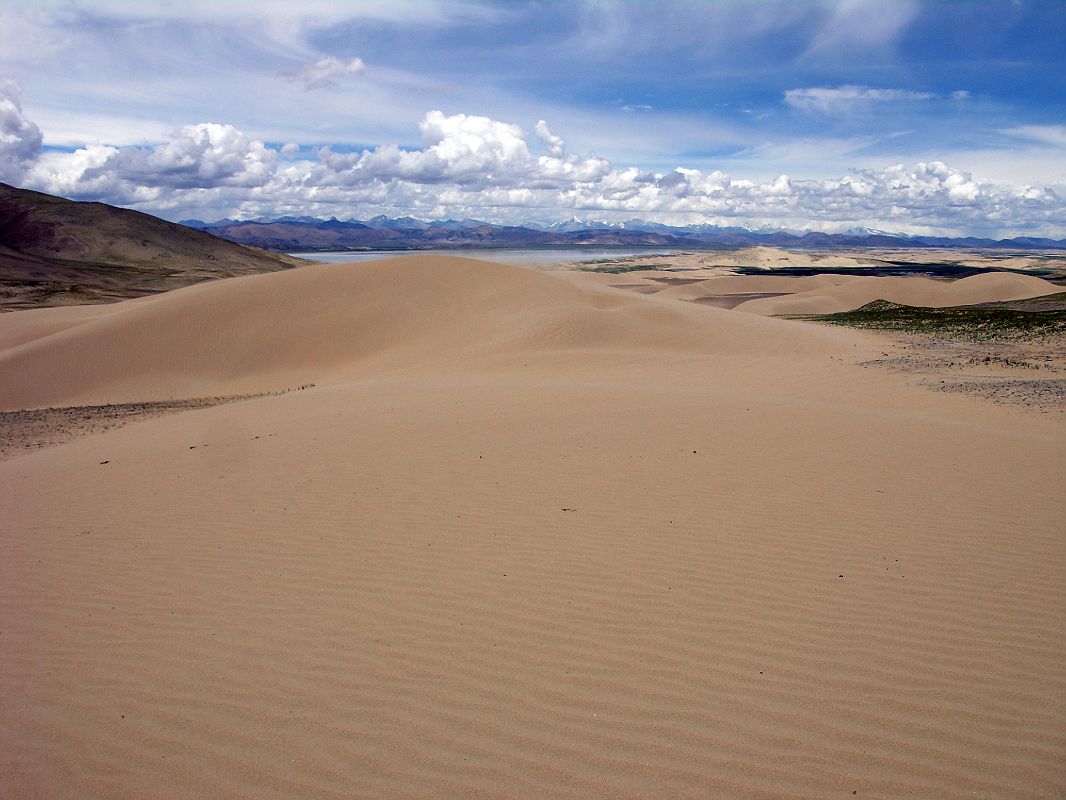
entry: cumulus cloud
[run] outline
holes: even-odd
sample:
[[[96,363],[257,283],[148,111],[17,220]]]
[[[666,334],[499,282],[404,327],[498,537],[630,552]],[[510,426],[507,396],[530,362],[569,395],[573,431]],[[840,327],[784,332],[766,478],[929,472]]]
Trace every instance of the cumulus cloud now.
[[[49,191],[76,197],[100,197],[118,202],[131,202],[156,199],[165,191],[216,189],[222,187],[248,189],[263,186],[274,177],[278,156],[277,151],[251,139],[231,125],[212,123],[201,123],[180,128],[170,141],[151,147],[132,146],[118,147],[91,145],[68,154],[54,154],[42,159],[29,174],[31,182]]]
[[[38,126],[24,116],[21,104],[21,86],[12,80],[0,79],[0,180],[10,182],[19,181],[37,159],[42,149],[43,136]]]
[[[563,139],[553,134],[545,120],[540,120],[536,123],[535,130],[536,135],[548,146],[549,152],[552,156],[558,157],[563,154],[565,143]]]
[[[894,89],[880,89],[857,85],[845,85],[837,87],[818,87],[791,89],[785,92],[784,99],[788,105],[801,111],[831,114],[845,113],[862,108],[869,108],[875,104],[884,103],[917,101],[933,99],[935,95],[928,93]]]
[[[303,155],[293,147],[271,148],[228,125],[205,123],[181,128],[170,141],[151,147],[93,145],[70,153],[45,153],[29,174],[33,187],[60,194],[134,205],[150,211],[201,217],[204,207],[220,210],[219,216],[251,217],[287,213],[347,216],[412,215],[425,218],[471,216],[503,222],[549,221],[574,212],[603,219],[638,216],[667,221],[836,230],[857,225],[921,232],[1004,234],[1024,232],[1061,234],[1066,225],[1066,199],[1053,188],[992,183],[936,160],[854,172],[831,180],[812,180],[781,174],[771,180],[756,181],[685,167],[663,172],[617,167],[601,157],[566,154],[563,141],[541,120],[534,127],[534,136],[547,146],[548,155],[534,155],[522,127],[487,117],[431,111],[421,120],[422,149],[404,149],[392,144],[349,154],[322,147],[315,155]],[[1057,141],[1058,130],[1025,131],[1016,133]]]
[[[721,171],[706,172],[682,167],[662,174],[633,167],[620,170],[601,158],[552,155],[532,159],[519,127],[477,117],[448,117],[432,111],[422,123],[427,150],[409,153],[390,145],[360,154],[324,154],[312,173],[315,186],[364,187],[371,182],[387,185],[391,201],[404,200],[414,205],[470,209],[514,209],[516,216],[538,210],[598,212],[606,216],[639,215],[680,220],[830,229],[858,225],[888,226],[905,230],[942,230],[946,232],[1061,229],[1066,223],[1066,202],[1052,188],[993,184],[937,161],[892,166],[881,171],[859,170],[834,180],[805,180],[782,175],[766,182],[734,178]],[[439,190],[427,192],[417,184],[439,184]],[[543,140],[550,131],[545,124],[537,132]]]
[[[317,61],[295,70],[280,73],[281,77],[296,82],[302,82],[305,89],[309,91],[326,88],[333,88],[338,86],[336,78],[363,74],[366,68],[362,59],[355,57],[348,59],[339,59],[335,57],[324,57]]]
[[[212,123],[201,123],[182,127],[171,141],[151,148],[139,147],[123,147],[106,163],[96,169],[100,172],[111,172],[125,180],[142,185],[181,188],[220,186],[235,186],[248,187],[261,185],[269,179],[277,159],[277,152],[258,141],[254,141],[231,125]]]
[[[125,203],[134,202],[134,195],[127,191],[120,191],[119,183],[113,175],[103,174],[99,169],[120,152],[119,148],[97,144],[92,144],[71,153],[53,153],[42,156],[27,175],[26,180],[29,187],[66,197],[84,197],[88,199],[100,199],[106,202]]]
[[[609,163],[595,157],[582,158],[562,155],[562,138],[552,136],[546,124],[537,127],[552,138],[548,140],[551,155],[534,158],[529,149],[523,130],[518,126],[482,116],[455,115],[449,116],[435,110],[426,114],[419,126],[425,147],[421,151],[404,150],[394,145],[387,145],[359,153],[336,153],[326,147],[319,151],[319,167],[313,174],[314,179],[324,184],[358,185],[373,181],[403,181],[418,184],[452,184],[474,191],[497,186],[527,186],[540,189],[552,188],[561,183],[597,179],[610,169]]]
[[[447,116],[439,111],[430,111],[419,124],[423,142],[428,148],[424,151],[425,161],[433,172],[433,161],[444,166],[443,174],[455,180],[484,177],[491,180],[493,173],[511,174],[522,169],[531,159],[522,129],[518,126],[481,116],[469,116],[462,114]]]

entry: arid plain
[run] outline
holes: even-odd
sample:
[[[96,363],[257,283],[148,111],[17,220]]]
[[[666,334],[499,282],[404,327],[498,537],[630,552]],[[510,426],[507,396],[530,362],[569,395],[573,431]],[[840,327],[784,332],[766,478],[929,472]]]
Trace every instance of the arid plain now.
[[[31,425],[12,417],[0,477],[4,530],[0,560],[0,795],[25,798],[390,797],[1056,798],[1066,788],[1066,427],[1056,403],[1000,402],[930,384],[976,370],[1027,372],[1011,362],[914,364],[913,342],[882,333],[773,315],[834,314],[880,299],[920,307],[1021,301],[1060,293],[1063,286],[1032,275],[992,272],[950,282],[915,276],[735,275],[677,261],[660,270],[533,270],[444,256],[408,256],[375,262],[318,265],[210,282],[114,304],[22,310],[0,315],[0,411],[46,414]],[[1035,373],[1060,381],[1056,338],[1028,345],[1049,355]]]

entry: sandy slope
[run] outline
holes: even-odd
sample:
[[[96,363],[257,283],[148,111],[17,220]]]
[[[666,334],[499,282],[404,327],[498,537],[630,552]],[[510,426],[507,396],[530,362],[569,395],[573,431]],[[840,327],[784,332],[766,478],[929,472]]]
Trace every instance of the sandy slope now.
[[[881,299],[913,306],[942,307],[1035,297],[1060,292],[1062,287],[1037,277],[1007,273],[985,273],[953,281],[945,281],[913,276],[899,277],[861,277],[830,287],[817,287],[783,297],[771,297],[755,299],[736,306],[739,310],[768,315],[795,314],[824,314],[852,310],[875,300]]]
[[[0,354],[4,353],[15,346],[47,336],[113,312],[113,307],[102,305],[83,305],[79,306],[64,306],[46,309],[22,310],[18,315],[0,314]]]
[[[111,307],[61,330],[23,312],[0,318],[0,338],[23,341],[0,354],[2,407],[261,388],[310,379],[317,388],[155,419],[0,463],[0,681],[0,796],[29,798],[668,797],[1060,797],[1066,787],[1066,550],[1064,546],[1066,437],[1061,426],[974,401],[915,390],[851,363],[879,350],[880,340],[860,334],[566,283],[550,276],[457,259],[413,258],[376,264],[328,265],[202,286]]]
[[[0,340],[21,343],[0,353],[0,371],[11,377],[0,386],[0,410],[81,403],[125,402],[275,390],[303,383],[325,383],[382,372],[511,355],[518,358],[540,351],[626,349],[743,355],[758,353],[766,343],[779,355],[804,352],[840,338],[839,332],[819,331],[797,339],[787,324],[709,317],[703,311],[675,303],[650,303],[627,294],[574,286],[542,273],[468,259],[416,256],[363,264],[359,269],[343,264],[322,264],[291,271],[204,284],[131,302],[97,307],[95,314],[47,310],[0,317]]]

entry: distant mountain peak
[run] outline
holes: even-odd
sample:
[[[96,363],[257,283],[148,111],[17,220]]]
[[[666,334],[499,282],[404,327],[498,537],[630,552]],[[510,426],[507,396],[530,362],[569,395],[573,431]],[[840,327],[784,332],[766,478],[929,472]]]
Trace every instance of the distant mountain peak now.
[[[324,220],[309,216],[266,218],[250,221],[222,220],[211,223],[188,219],[184,223],[240,242],[276,250],[297,250],[307,248],[400,248],[414,249],[445,246],[471,246],[476,247],[561,245],[717,247],[754,246],[851,246],[948,247],[953,246],[1012,247],[1020,249],[1066,248],[1066,240],[1025,237],[1003,240],[920,236],[862,226],[853,227],[841,233],[785,229],[771,226],[745,227],[700,223],[678,226],[635,218],[618,221],[588,220],[575,215],[553,223],[499,224],[471,218],[422,220],[409,216],[394,218],[381,213],[364,221],[351,219],[341,222],[334,218]],[[292,225],[291,235],[282,235],[277,226]],[[257,226],[271,225],[271,232],[257,232]]]

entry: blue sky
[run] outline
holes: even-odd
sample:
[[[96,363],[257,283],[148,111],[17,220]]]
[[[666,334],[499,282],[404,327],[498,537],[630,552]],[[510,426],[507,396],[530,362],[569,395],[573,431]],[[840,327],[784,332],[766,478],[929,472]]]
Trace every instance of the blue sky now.
[[[0,179],[58,194],[128,205],[170,218],[269,215],[471,217],[506,222],[643,218],[671,222],[840,230],[858,226],[915,232],[1066,235],[1066,3],[1031,0],[948,1],[864,0],[709,2],[324,2],[107,0],[70,2],[0,0]]]

